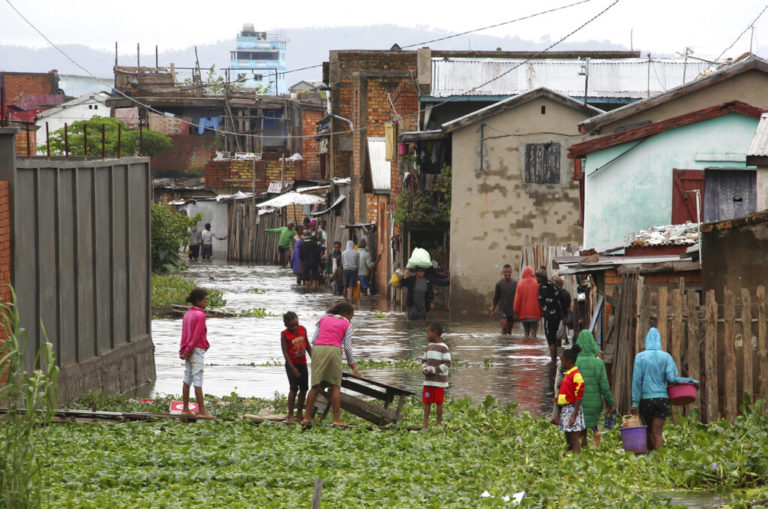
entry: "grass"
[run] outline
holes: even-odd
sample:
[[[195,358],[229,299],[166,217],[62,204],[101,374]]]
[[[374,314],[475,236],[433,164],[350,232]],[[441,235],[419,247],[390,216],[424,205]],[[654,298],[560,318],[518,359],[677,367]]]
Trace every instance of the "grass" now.
[[[196,287],[194,282],[178,274],[160,274],[152,273],[152,289],[151,304],[153,308],[169,308],[173,305],[187,305],[186,299],[192,289]],[[206,288],[208,291],[208,308],[217,308],[226,305],[222,291],[214,288]]]

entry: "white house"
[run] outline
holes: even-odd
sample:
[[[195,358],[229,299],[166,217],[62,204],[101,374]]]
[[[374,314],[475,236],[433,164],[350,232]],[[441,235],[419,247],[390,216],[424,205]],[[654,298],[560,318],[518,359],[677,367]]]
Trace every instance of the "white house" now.
[[[110,112],[109,108],[105,106],[105,101],[110,95],[104,92],[86,94],[70,101],[63,103],[57,107],[46,110],[36,116],[36,122],[39,127],[37,133],[37,142],[39,146],[44,146],[46,141],[46,122],[48,125],[48,132],[52,133],[57,130],[63,128],[65,123],[70,124],[79,120],[86,120],[95,116],[110,117]],[[38,155],[44,155],[45,151],[38,151]]]

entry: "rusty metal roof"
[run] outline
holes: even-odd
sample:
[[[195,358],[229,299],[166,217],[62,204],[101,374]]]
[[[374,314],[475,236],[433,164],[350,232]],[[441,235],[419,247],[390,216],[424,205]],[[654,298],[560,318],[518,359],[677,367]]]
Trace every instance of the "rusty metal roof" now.
[[[534,60],[486,58],[432,58],[432,84],[431,95],[435,97],[448,97],[460,95],[475,96],[497,96],[516,95],[541,87],[546,87],[558,93],[573,97],[584,97],[585,77],[582,73],[584,61],[576,59],[554,59]],[[629,58],[625,59],[590,59],[588,97],[632,99],[649,97],[695,79],[710,67],[708,63],[687,59],[656,59]],[[503,76],[489,83],[485,83],[506,72]]]

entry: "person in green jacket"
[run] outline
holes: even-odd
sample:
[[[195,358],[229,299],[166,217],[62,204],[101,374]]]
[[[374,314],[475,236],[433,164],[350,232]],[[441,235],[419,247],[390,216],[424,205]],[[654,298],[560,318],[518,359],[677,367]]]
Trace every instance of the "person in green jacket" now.
[[[265,232],[270,233],[279,233],[280,235],[278,243],[278,248],[281,267],[286,267],[288,258],[287,253],[292,252],[295,234],[293,221],[289,221],[287,225],[288,226],[269,229],[266,229]]]
[[[604,400],[612,412],[614,405],[614,399],[611,394],[604,362],[598,356],[599,350],[593,334],[588,330],[582,330],[579,334],[576,343],[581,349],[576,361],[576,365],[581,373],[585,384],[582,405],[584,414],[585,428],[581,435],[582,446],[586,448],[587,440],[587,430],[592,429],[596,432],[595,443],[599,445],[599,436],[598,423],[603,407]]]

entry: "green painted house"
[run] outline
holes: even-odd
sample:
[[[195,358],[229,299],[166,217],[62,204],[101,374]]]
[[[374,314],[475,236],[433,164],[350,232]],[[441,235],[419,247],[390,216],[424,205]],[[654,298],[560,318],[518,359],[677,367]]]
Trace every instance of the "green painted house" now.
[[[715,221],[744,216],[756,210],[755,167],[746,166],[746,155],[761,115],[765,109],[738,101],[732,101],[658,121],[644,123],[572,145],[568,156],[575,159],[575,178],[580,180],[580,216],[584,228],[583,247],[603,251],[623,246],[627,234],[656,225],[679,224],[688,221]]]

